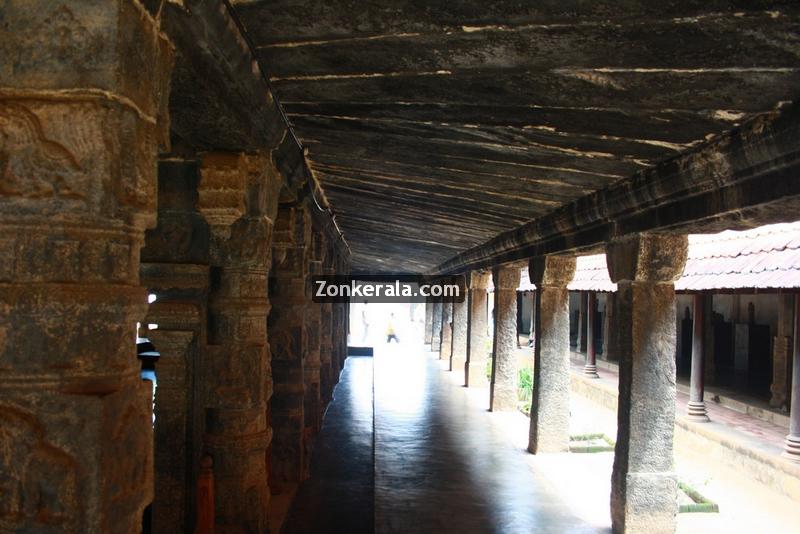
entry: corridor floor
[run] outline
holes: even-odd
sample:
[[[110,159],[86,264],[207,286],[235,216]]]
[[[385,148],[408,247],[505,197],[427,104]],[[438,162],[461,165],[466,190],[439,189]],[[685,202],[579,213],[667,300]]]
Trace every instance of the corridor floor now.
[[[514,446],[487,421],[490,414],[470,403],[466,390],[453,385],[440,370],[439,363],[419,345],[390,345],[377,346],[374,359],[374,395],[371,369],[367,369],[369,358],[350,358],[327,414],[312,461],[312,478],[302,485],[282,532],[463,533],[536,533],[603,532],[574,516],[546,480],[537,478],[526,463],[527,452]],[[366,465],[365,445],[374,438],[374,464]],[[364,423],[372,418],[374,405],[374,435],[370,435]],[[363,502],[374,486],[374,502]],[[351,418],[357,421],[355,430]]]

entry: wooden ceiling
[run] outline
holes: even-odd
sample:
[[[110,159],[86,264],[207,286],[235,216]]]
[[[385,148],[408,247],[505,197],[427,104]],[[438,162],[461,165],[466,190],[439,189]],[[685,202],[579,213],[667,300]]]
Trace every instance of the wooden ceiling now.
[[[731,128],[749,116],[797,97],[800,84],[800,8],[792,2],[635,0],[467,1],[427,2],[412,0],[269,0],[233,4],[298,138],[308,149],[308,163],[324,189],[353,252],[354,271],[426,271],[471,247],[677,154]]]

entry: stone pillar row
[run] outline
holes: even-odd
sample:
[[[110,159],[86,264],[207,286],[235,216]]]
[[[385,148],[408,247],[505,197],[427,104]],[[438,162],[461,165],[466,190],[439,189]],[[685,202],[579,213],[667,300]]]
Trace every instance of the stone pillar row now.
[[[686,235],[642,234],[611,241],[607,247],[608,273],[619,288],[611,306],[613,312],[614,350],[620,360],[618,425],[612,481],[611,506],[614,532],[674,532],[675,526],[677,484],[673,466],[673,442],[675,407],[675,303],[674,282],[683,272],[688,246]],[[569,396],[570,382],[568,284],[574,276],[576,261],[570,257],[545,256],[531,259],[529,267],[531,280],[536,286],[534,314],[534,383],[530,422],[529,451],[534,454],[569,451]],[[516,328],[516,290],[519,280],[519,266],[502,265],[493,269],[495,292],[494,330],[490,406],[493,411],[517,409]],[[479,360],[486,317],[484,275],[471,272],[467,308],[467,342],[466,385],[475,386],[483,374]],[[702,333],[698,322],[693,370],[693,408],[702,403],[701,389]],[[787,457],[797,458],[798,422],[790,431],[786,444]],[[595,377],[591,348],[587,347],[589,376]],[[457,305],[454,311],[454,332],[458,332],[461,314]],[[594,301],[587,300],[587,320],[594,312]],[[432,326],[435,338],[437,310],[434,306]],[[703,315],[699,298],[695,312],[697,317]],[[800,413],[800,404],[791,411]]]
[[[157,299],[149,308],[145,324],[156,324],[158,328],[147,332],[147,336],[155,345],[161,356],[157,364],[158,387],[154,429],[155,485],[152,514],[152,532],[181,532],[189,530],[194,521],[194,490],[203,453],[202,438],[204,425],[205,387],[207,381],[203,377],[203,358],[207,341],[208,298],[210,286],[209,225],[198,210],[199,163],[195,160],[159,162],[158,183],[158,221],[156,229],[147,232],[141,255],[140,275],[142,283]]]
[[[124,0],[68,5],[37,0],[7,7],[3,14],[7,27],[22,29],[6,49],[15,64],[0,80],[0,401],[0,524],[9,531],[140,532],[144,508],[152,502],[153,532],[195,531],[196,489],[201,464],[213,474],[217,532],[263,532],[268,529],[269,457],[296,455],[279,466],[277,481],[293,471],[302,476],[307,451],[346,356],[347,306],[311,304],[305,275],[327,269],[347,273],[347,259],[332,243],[327,252],[318,228],[313,241],[305,207],[291,208],[291,227],[278,217],[279,190],[286,185],[267,151],[194,154],[189,146],[159,163],[158,154],[170,154],[168,109],[173,49],[141,2]],[[160,353],[154,424],[152,383],[142,381],[134,343],[138,322]],[[291,424],[298,424],[300,441],[292,443]],[[273,261],[273,233],[276,237],[278,262]],[[268,318],[279,325],[268,335]],[[148,291],[158,299],[148,308]],[[276,264],[276,283],[268,283]],[[97,52],[98,35],[105,45]]]

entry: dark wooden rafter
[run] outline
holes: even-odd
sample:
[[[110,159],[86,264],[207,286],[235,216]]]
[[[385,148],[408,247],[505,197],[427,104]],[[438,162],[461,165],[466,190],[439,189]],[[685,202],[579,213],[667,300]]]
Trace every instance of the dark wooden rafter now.
[[[364,4],[350,0],[234,1],[257,55],[302,143],[308,148],[308,161],[353,244],[355,264],[380,270],[392,264],[430,271],[459,251],[478,246],[497,232],[509,232],[523,222],[547,217],[588,196],[697,147],[757,114],[794,99],[800,82],[800,8],[791,2],[721,0],[673,3],[644,0],[627,3],[623,11],[616,2],[499,2],[419,3],[408,0],[381,0]]]
[[[705,233],[730,228],[746,228],[762,224],[796,219],[800,204],[800,104],[795,103],[781,111],[757,116],[741,127],[690,152],[663,162],[632,177],[566,205],[545,216],[510,231],[502,233],[483,244],[460,254],[437,266],[432,272],[460,272],[530,257],[599,248],[612,239],[632,233],[652,231],[692,233]]]

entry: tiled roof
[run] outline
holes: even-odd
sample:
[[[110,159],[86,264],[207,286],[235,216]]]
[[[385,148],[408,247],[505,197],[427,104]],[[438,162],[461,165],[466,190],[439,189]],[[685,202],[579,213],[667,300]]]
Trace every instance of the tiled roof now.
[[[689,255],[683,275],[676,283],[676,291],[692,291],[722,289],[775,289],[800,287],[800,222],[781,224],[769,225],[746,231],[727,231],[712,235],[690,235],[689,240]]]
[[[576,271],[572,282],[567,286],[569,290],[578,291],[576,290],[586,291],[613,292],[617,289],[616,284],[612,283],[607,270],[605,254],[595,254],[597,255],[579,256],[577,259]]]
[[[800,222],[769,225],[746,231],[726,231],[716,234],[706,234],[690,235],[688,257],[683,276],[676,282],[675,291],[695,291],[723,289],[777,289],[800,288]],[[609,278],[604,254],[577,257],[576,274],[567,289],[574,290],[606,292],[616,291],[616,286]],[[522,269],[519,291],[529,291],[535,289],[528,278],[527,269]]]

